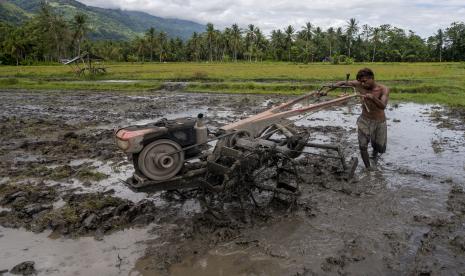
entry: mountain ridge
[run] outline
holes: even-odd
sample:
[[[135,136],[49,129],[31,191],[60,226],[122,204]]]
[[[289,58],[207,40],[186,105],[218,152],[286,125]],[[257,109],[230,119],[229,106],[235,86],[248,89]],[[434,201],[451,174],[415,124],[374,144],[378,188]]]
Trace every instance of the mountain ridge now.
[[[89,6],[75,0],[49,0],[48,3],[55,11],[63,16],[68,21],[72,20],[75,14],[82,13],[86,15],[88,19],[88,24],[90,28],[89,37],[94,40],[108,39],[119,40],[129,40],[142,35],[149,27],[154,27],[157,32],[164,31],[171,37],[179,37],[183,39],[189,38],[193,32],[202,32],[206,29],[204,25],[191,21],[172,18],[163,18],[139,11],[135,11],[116,9],[111,9]],[[11,24],[20,24],[39,12],[41,0],[0,0],[0,21],[5,21]]]

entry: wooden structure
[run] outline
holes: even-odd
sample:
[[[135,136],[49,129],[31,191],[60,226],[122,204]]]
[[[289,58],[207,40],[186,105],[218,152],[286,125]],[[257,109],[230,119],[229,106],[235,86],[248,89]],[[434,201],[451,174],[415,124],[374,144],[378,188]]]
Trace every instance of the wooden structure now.
[[[82,54],[72,59],[63,61],[63,64],[69,65],[78,76],[82,76],[87,74],[90,75],[95,75],[107,73],[103,63],[104,59],[103,58],[88,52],[83,52]]]

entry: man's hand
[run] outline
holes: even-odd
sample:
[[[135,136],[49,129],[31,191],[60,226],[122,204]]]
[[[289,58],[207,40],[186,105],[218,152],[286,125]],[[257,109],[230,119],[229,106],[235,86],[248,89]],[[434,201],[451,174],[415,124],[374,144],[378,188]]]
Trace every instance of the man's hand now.
[[[359,94],[357,95],[361,98],[361,102],[364,106],[367,111],[370,112],[370,110],[367,105],[366,103],[366,99],[369,98],[373,98],[373,95],[371,94]],[[370,96],[372,97],[369,97]]]
[[[364,98],[367,99],[373,100],[374,99],[374,95],[370,93],[366,94],[365,93]]]

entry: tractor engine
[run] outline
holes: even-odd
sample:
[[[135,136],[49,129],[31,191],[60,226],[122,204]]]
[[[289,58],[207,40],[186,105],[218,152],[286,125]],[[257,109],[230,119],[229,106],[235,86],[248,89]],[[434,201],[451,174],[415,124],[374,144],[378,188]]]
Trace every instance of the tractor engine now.
[[[127,154],[130,160],[132,159],[135,170],[134,178],[139,181],[143,181],[145,179],[162,182],[170,179],[177,175],[182,168],[186,158],[192,158],[198,156],[201,152],[201,146],[197,147],[192,147],[184,151],[181,149],[198,144],[204,144],[208,138],[208,132],[204,120],[203,114],[199,114],[196,119],[190,117],[172,120],[162,119],[156,122],[143,125],[136,125],[118,129],[115,133],[116,145]]]

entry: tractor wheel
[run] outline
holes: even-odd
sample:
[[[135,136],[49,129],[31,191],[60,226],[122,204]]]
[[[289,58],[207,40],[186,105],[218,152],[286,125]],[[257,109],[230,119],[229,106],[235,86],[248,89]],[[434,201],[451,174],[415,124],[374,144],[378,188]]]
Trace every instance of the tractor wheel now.
[[[138,160],[138,167],[143,174],[150,179],[157,181],[165,181],[170,179],[176,175],[181,169],[184,163],[184,152],[182,151],[173,154],[169,154],[181,150],[181,146],[177,143],[168,139],[161,139],[153,142],[144,147],[144,148],[139,155]]]

